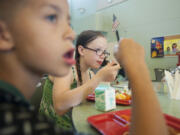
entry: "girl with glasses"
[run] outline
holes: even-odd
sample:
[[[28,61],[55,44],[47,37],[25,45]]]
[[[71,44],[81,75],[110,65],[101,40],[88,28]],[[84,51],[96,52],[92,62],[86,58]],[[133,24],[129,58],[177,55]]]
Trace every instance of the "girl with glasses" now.
[[[78,36],[76,44],[75,57],[76,63],[71,72],[67,75],[63,77],[59,77],[49,76],[46,81],[43,87],[43,96],[41,101],[40,112],[44,113],[55,120],[61,128],[69,130],[73,128],[72,123],[71,115],[71,111],[72,107],[77,105],[81,103],[89,94],[93,93],[94,90],[100,82],[110,82],[114,80],[120,67],[113,62],[108,64],[97,72],[95,75],[90,69],[97,69],[100,67],[104,60],[109,54],[106,50],[107,48],[107,41],[105,37],[101,33],[97,31],[88,30],[83,32]]]

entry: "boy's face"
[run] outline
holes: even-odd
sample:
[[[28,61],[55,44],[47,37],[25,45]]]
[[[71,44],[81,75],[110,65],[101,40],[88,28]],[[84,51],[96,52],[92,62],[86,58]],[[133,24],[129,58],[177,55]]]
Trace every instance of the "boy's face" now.
[[[13,52],[21,64],[26,70],[40,74],[46,73],[57,76],[61,76],[66,75],[69,71],[72,64],[74,64],[73,53],[74,51],[72,43],[75,37],[75,35],[70,26],[69,13],[68,5],[66,0],[27,0],[27,3],[15,14],[15,18],[13,23],[11,24],[10,29],[13,38],[14,44],[14,48]]]

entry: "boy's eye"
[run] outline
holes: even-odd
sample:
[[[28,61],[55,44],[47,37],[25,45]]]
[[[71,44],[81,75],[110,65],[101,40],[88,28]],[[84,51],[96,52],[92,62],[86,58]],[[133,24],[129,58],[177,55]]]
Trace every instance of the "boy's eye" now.
[[[55,15],[50,15],[46,17],[47,20],[51,22],[56,22],[57,18],[57,15],[53,14]]]

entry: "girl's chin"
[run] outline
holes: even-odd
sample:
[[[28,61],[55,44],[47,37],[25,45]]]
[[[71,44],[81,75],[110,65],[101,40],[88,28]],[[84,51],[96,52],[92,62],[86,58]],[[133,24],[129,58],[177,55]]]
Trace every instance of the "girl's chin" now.
[[[100,67],[100,65],[96,65],[91,67],[93,69],[99,69]]]

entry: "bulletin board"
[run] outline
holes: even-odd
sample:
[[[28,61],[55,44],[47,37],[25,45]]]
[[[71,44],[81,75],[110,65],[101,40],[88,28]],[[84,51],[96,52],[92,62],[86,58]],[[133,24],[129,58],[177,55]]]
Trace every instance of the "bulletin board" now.
[[[176,56],[176,52],[180,51],[180,39],[171,39],[167,40],[164,40],[164,55],[167,56]]]
[[[160,58],[166,56],[177,56],[176,53],[179,52],[180,52],[180,35],[173,35],[173,36],[157,37],[151,39],[151,57],[154,58]]]
[[[164,51],[163,46],[164,48],[164,37],[155,37],[157,38],[152,38],[151,43],[151,57],[153,58],[164,57]]]

